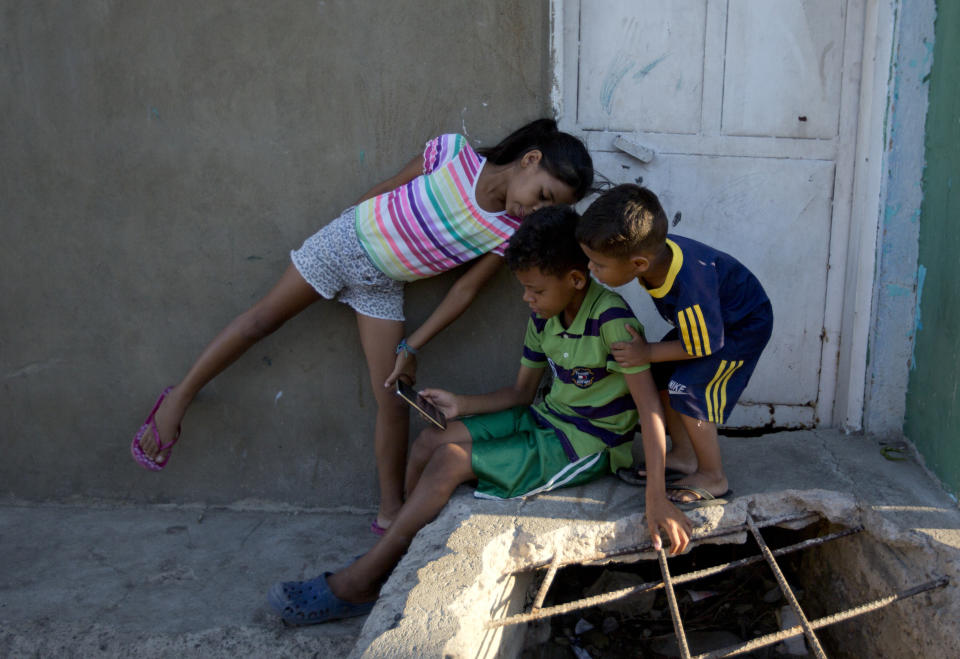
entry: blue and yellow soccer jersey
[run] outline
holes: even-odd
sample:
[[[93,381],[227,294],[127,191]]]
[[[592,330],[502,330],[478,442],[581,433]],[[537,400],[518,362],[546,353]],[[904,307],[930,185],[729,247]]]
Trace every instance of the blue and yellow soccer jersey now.
[[[542,402],[530,408],[540,424],[553,428],[570,460],[625,444],[632,439],[638,419],[634,402],[622,374],[639,372],[648,369],[649,365],[626,368],[616,363],[609,350],[613,342],[633,340],[624,325],[629,324],[642,333],[642,327],[619,296],[591,280],[577,317],[564,329],[559,317],[544,319],[533,315],[528,324],[521,363],[532,368],[550,367],[554,376],[550,391]],[[610,455],[612,470],[630,464],[630,451],[625,445],[623,450]]]
[[[664,337],[663,341],[680,340],[686,352],[698,359],[653,364],[653,374],[659,390],[669,392],[670,406],[679,413],[698,419],[719,424],[726,421],[746,386],[772,331],[773,315],[769,299],[755,276],[733,257],[699,242],[678,236],[671,236],[666,240],[673,257],[665,282],[658,288],[648,290],[659,312],[674,328]]]
[[[711,355],[725,348],[724,353],[731,355],[750,355],[762,351],[770,332],[753,332],[751,314],[770,302],[757,278],[743,265],[730,255],[694,240],[672,235],[665,241],[674,255],[664,284],[654,289],[647,288],[658,311],[665,320],[675,327],[687,354],[699,357]]]

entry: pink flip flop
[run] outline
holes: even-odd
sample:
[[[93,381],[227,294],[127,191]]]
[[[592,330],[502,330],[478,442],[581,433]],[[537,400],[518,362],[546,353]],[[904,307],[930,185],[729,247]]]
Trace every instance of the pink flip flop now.
[[[180,427],[178,426],[175,436],[169,443],[164,444],[160,441],[158,429],[155,420],[155,415],[162,402],[172,389],[172,387],[167,387],[162,392],[143,424],[138,430],[131,443],[131,453],[134,460],[143,467],[149,470],[156,471],[162,470],[169,461],[171,452],[163,453],[173,447],[180,437]],[[152,431],[155,441],[159,447],[158,456],[159,460],[152,459],[144,453],[140,445],[140,441],[148,431]]]

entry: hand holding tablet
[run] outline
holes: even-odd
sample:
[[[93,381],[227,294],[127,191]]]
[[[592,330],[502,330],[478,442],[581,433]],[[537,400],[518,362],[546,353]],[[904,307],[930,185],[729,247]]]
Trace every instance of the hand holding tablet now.
[[[446,429],[446,419],[443,413],[439,410],[431,403],[425,399],[411,386],[399,378],[396,382],[396,394],[402,398],[425,418],[442,430]]]

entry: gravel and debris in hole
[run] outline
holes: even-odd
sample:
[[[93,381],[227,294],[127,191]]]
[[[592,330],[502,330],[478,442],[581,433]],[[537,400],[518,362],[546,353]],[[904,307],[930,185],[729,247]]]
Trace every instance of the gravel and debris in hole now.
[[[523,659],[675,657],[680,655],[664,590],[658,589],[643,594],[528,624]],[[676,593],[689,649],[693,655],[733,645],[798,624],[766,563],[761,562],[676,586]],[[572,566],[558,572],[544,603],[545,607],[662,579],[657,561],[641,561],[636,563],[609,564],[600,567]],[[673,576],[758,554],[757,546],[750,540],[746,545],[707,545],[696,548],[686,555],[669,559],[669,567]],[[804,639],[796,636],[788,641],[737,656],[776,659],[808,655]],[[796,575],[801,553],[793,553],[776,559],[803,607],[805,603]],[[764,530],[765,540],[774,548],[800,541],[794,531]]]

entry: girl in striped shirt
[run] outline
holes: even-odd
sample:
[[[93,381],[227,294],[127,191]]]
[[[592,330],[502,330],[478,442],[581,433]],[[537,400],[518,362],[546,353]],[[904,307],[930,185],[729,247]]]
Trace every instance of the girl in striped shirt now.
[[[378,406],[374,442],[381,496],[378,514],[370,528],[382,534],[402,505],[408,426],[408,407],[389,391],[399,377],[415,380],[416,352],[461,314],[502,264],[505,245],[525,215],[547,205],[573,203],[583,198],[593,183],[592,159],[579,139],[558,130],[555,121],[543,118],[521,127],[492,148],[473,150],[462,135],[444,134],[428,142],[423,153],[410,161],[398,174],[370,190],[361,200],[291,253],[292,262],[274,288],[254,306],[231,322],[207,347],[179,383],[164,390],[131,443],[131,451],[136,462],[151,470],[164,469],[180,433],[180,422],[198,391],[255,343],[320,298],[337,299],[351,306],[357,314],[360,337]],[[436,275],[468,261],[474,261],[423,324],[404,339],[403,283]]]

